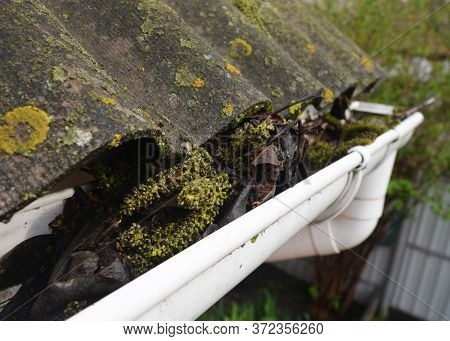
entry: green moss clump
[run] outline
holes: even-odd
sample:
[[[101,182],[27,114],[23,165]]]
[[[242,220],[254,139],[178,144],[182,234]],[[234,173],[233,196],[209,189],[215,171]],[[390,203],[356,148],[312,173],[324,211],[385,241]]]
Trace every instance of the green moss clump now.
[[[335,152],[335,156],[333,157],[333,161],[337,160],[347,155],[349,149],[356,146],[360,145],[362,146],[370,144],[374,141],[375,137],[357,137],[339,144],[336,149]]]
[[[340,134],[341,143],[337,144],[320,140],[315,142],[309,149],[308,153],[312,170],[317,170],[322,168],[329,162],[333,162],[346,155],[348,150],[353,147],[359,145],[367,145],[371,143],[379,136],[391,128],[396,122],[390,117],[384,121],[367,118],[344,124],[332,115],[328,114],[323,117],[324,121],[328,123],[336,129]]]
[[[2,151],[9,155],[17,153],[28,155],[35,150],[37,145],[38,145],[46,140],[50,121],[47,113],[33,106],[26,106],[22,107],[19,107],[5,114],[2,119],[5,124],[0,126],[0,151]],[[20,130],[23,130],[23,136],[21,136]]]
[[[236,132],[232,135],[231,146],[232,149],[236,150],[246,145],[253,149],[258,149],[266,144],[271,132],[275,129],[272,123],[270,118],[269,118],[259,123],[255,121],[245,123],[243,126],[236,130]]]
[[[182,188],[178,195],[177,201],[179,206],[191,210],[199,210],[205,207],[205,203],[210,204],[208,203],[218,202],[226,189],[223,184],[227,184],[228,178],[225,174],[221,174],[211,179],[206,177],[203,177],[195,179]]]
[[[266,146],[271,134],[275,129],[269,117],[261,122],[253,120],[245,123],[233,133],[226,144],[218,148],[215,156],[236,173],[244,176],[248,169],[247,170],[248,161],[253,159],[259,152],[262,148]]]
[[[97,181],[97,188],[102,191],[108,194],[108,198],[111,200],[120,202],[124,195],[126,195],[135,183],[136,175],[136,169],[137,165],[132,163],[128,163],[121,160],[112,162],[108,160],[99,160],[89,166],[89,170],[95,177]]]
[[[116,247],[132,266],[137,274],[141,274],[147,271],[153,266],[186,248],[196,240],[213,221],[228,195],[230,187],[227,174],[218,174],[212,177],[199,177],[185,184],[179,193],[177,198],[179,206],[189,210],[186,216],[176,221],[165,224],[159,224],[149,229],[144,228],[137,224],[132,224],[131,227],[122,232],[117,240]]]
[[[125,197],[120,211],[122,215],[128,216],[150,205],[161,198],[177,192],[183,188],[188,183],[199,177],[205,177],[209,176],[215,172],[212,167],[212,160],[210,155],[202,148],[196,148],[183,164],[178,165],[160,173],[153,178],[148,179],[146,182],[136,187],[130,194]]]
[[[308,150],[308,154],[310,165],[312,170],[317,170],[322,168],[331,160],[334,150],[336,146],[332,143],[324,141],[318,140],[311,145]]]
[[[32,200],[37,198],[37,195],[34,193],[30,192],[26,192],[22,197],[23,201],[27,201]]]
[[[385,123],[368,119],[362,119],[342,126],[342,132],[341,139],[345,141],[355,138],[360,137],[370,137],[374,138],[379,135],[389,130],[389,125],[385,124]]]
[[[323,118],[325,122],[329,123],[330,124],[336,129],[339,131],[342,129],[343,125],[339,119],[335,117],[330,114],[325,114]]]
[[[297,119],[301,117],[303,108],[301,107],[303,106],[302,103],[298,103],[294,105],[292,105],[289,109],[289,113]]]
[[[341,143],[337,144],[330,142],[320,140],[315,142],[308,150],[308,154],[310,165],[312,170],[318,170],[324,167],[330,163],[335,161],[347,155],[349,149],[355,146],[360,145],[367,145],[373,142],[375,137],[369,137],[365,136],[363,137],[357,137]]]

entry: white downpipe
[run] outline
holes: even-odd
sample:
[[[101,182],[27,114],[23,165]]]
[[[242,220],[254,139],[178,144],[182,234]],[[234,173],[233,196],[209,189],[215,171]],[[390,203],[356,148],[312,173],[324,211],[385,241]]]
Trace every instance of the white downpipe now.
[[[360,244],[369,237],[375,228],[383,212],[384,201],[389,181],[395,160],[396,152],[392,152],[378,167],[368,174],[364,175],[363,179],[355,196],[339,214],[331,219],[311,224],[304,228],[271,256],[267,261],[276,261],[320,255],[327,255],[340,253],[341,251],[350,249]]]
[[[380,136],[369,146],[356,148],[346,156],[232,222],[109,295],[72,317],[71,320],[133,320],[164,319],[180,320],[195,319],[230,290],[283,245],[295,235],[299,244],[304,242],[297,237],[300,231],[308,231],[304,247],[310,249],[311,255],[320,252],[338,252],[346,247],[352,247],[368,236],[367,232],[374,228],[383,208],[384,196],[395,157],[395,151],[407,142],[414,130],[423,120],[422,113],[416,113],[395,128]],[[338,216],[321,224],[327,233],[318,233],[323,231],[309,228],[303,229],[328,208],[334,208],[330,214]],[[337,200],[344,197],[351,204],[344,208],[332,204]],[[360,219],[365,223],[358,226],[347,222]],[[289,252],[298,253],[298,244],[293,248],[288,248]],[[351,191],[357,194],[355,198],[343,191]],[[352,185],[351,181],[361,181],[360,185]],[[257,235],[256,241],[250,241]]]

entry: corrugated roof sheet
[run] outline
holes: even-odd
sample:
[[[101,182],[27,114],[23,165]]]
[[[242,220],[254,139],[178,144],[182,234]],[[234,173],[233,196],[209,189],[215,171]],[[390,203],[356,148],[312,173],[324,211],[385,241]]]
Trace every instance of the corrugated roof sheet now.
[[[41,192],[88,157],[114,140],[149,135],[177,152],[187,142],[197,146],[249,113],[268,109],[271,105],[280,106],[322,87],[330,88],[335,96],[350,88],[364,89],[380,78],[380,68],[371,62],[363,52],[311,8],[299,1],[218,0],[164,1],[142,0],[0,0],[0,165],[0,216],[4,215]]]

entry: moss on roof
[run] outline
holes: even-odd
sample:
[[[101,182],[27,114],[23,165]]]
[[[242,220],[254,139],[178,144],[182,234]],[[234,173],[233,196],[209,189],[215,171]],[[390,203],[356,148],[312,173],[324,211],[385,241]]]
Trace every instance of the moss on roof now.
[[[124,0],[120,1],[98,0],[65,1],[61,0],[3,0],[0,16],[0,132],[8,138],[2,140],[0,151],[0,217],[15,210],[29,200],[31,192],[34,198],[89,157],[95,157],[97,152],[109,148],[116,135],[121,136],[120,143],[140,136],[153,137],[172,152],[181,153],[184,145],[199,145],[252,112],[266,110],[272,105],[279,106],[322,87],[328,87],[335,96],[357,83],[364,87],[379,78],[379,67],[368,62],[356,74],[346,77],[366,56],[327,22],[295,2],[247,0],[239,1],[217,0]],[[10,124],[21,108],[31,108],[36,113],[46,113],[45,131],[37,132],[29,121]]]

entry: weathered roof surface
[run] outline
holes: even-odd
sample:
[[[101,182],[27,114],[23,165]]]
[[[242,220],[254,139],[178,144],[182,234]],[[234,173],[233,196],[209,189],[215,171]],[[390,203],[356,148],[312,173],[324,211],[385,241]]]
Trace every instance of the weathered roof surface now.
[[[199,145],[246,114],[273,106],[280,106],[322,87],[328,87],[336,95],[351,87],[365,88],[379,78],[379,68],[371,62],[354,70],[367,56],[309,7],[297,1],[219,0],[164,1],[144,0],[0,0],[0,217],[31,199],[94,153],[111,143],[139,136],[151,136],[174,151],[179,151],[186,142]]]

